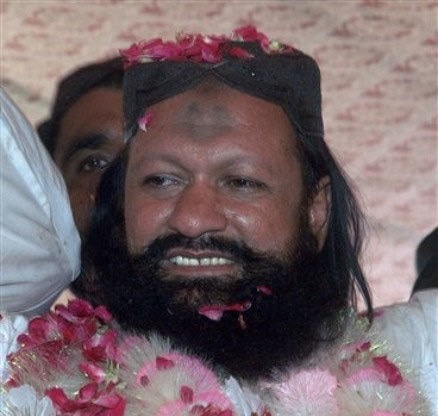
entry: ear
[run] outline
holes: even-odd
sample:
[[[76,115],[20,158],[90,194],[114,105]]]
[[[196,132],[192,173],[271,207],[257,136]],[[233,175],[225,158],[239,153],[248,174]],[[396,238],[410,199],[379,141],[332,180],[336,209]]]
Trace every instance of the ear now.
[[[320,181],[318,185],[317,191],[312,200],[309,206],[308,213],[308,221],[310,229],[317,241],[318,245],[318,250],[321,250],[324,244],[327,234],[328,222],[331,203],[331,186],[329,177],[325,176]]]

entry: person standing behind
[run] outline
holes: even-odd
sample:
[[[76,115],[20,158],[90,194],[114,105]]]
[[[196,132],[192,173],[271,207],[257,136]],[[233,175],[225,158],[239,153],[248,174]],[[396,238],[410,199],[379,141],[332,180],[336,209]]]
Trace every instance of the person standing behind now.
[[[67,75],[59,82],[49,118],[37,125],[37,132],[61,173],[66,184],[75,223],[79,231],[81,239],[86,235],[91,211],[94,205],[94,196],[102,174],[124,146],[123,135],[122,88],[124,72],[122,60],[117,57],[104,61],[91,63],[76,69]],[[67,288],[54,303],[65,303],[74,296]]]
[[[124,146],[123,138],[122,86],[124,73],[121,58],[114,58],[105,61],[89,64],[76,69],[59,82],[50,117],[38,125],[37,130],[40,137],[62,174],[66,183],[76,225],[83,239],[87,231],[90,211],[94,203],[95,191],[103,172]]]

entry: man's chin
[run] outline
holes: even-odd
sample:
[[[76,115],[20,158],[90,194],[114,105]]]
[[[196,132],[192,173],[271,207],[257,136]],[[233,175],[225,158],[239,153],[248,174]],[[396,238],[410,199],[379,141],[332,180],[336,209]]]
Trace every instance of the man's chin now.
[[[194,287],[192,288],[184,288],[176,291],[171,302],[176,308],[186,310],[187,312],[198,313],[199,309],[205,305],[214,304],[218,304],[226,302],[224,298],[220,298],[216,296],[212,296],[199,289],[199,288]],[[174,308],[170,307],[168,308],[171,310]]]
[[[233,302],[232,295],[233,288],[239,279],[233,276],[227,275],[211,277],[212,276],[199,276],[188,278],[185,276],[171,276],[167,275],[162,280],[163,284],[169,287],[169,309],[173,309],[172,305],[180,309],[197,314],[201,308],[207,305],[218,305],[227,304]]]

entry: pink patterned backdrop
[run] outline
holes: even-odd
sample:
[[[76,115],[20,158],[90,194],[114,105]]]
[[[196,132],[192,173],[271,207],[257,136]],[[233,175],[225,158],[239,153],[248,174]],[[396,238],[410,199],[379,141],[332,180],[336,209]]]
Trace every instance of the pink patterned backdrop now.
[[[37,122],[47,115],[57,79],[77,65],[114,54],[138,39],[156,37],[173,38],[175,33],[181,31],[227,34],[234,28],[247,23],[255,24],[270,37],[289,43],[316,57],[322,69],[325,125],[327,140],[355,183],[369,220],[370,234],[364,257],[364,264],[377,305],[407,300],[415,277],[414,256],[416,245],[438,222],[437,179],[438,175],[437,154],[437,2],[426,0],[374,0],[206,1],[42,0],[38,1],[2,0],[1,5],[1,83],[19,104],[32,122]]]

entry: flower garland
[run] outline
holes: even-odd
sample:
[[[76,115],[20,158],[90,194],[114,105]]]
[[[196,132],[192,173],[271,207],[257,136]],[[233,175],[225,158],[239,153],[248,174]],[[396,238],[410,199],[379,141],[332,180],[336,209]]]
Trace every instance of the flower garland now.
[[[257,42],[264,51],[269,54],[287,53],[293,50],[292,46],[285,45],[277,41],[271,41],[264,33],[260,32],[253,25],[247,25],[234,30],[230,37],[224,36],[180,33],[174,41],[164,41],[160,38],[156,38],[151,40],[136,42],[126,49],[120,50],[120,53],[124,61],[125,70],[133,65],[154,61],[192,61],[200,63],[218,63],[222,61],[225,55],[229,57],[244,59],[253,57],[251,53],[245,49],[235,45],[230,44],[230,42]]]
[[[177,415],[198,416],[353,416],[399,416],[428,415],[425,404],[404,371],[387,357],[383,344],[372,340],[360,320],[355,319],[351,324],[344,339],[327,351],[321,351],[304,365],[278,377],[275,382],[261,382],[256,385],[239,384],[233,377],[222,380],[199,359],[171,348],[169,342],[156,335],[146,338],[124,334],[111,325],[111,316],[104,307],[93,308],[88,302],[79,299],[71,301],[67,306],[58,305],[54,311],[30,321],[26,333],[18,335],[14,330],[22,330],[22,325],[14,325],[9,317],[0,321],[1,344],[8,347],[1,352],[8,358],[0,357],[3,369],[1,415],[54,416],[58,415],[77,416],[103,415],[107,416],[136,415],[173,416]]]

